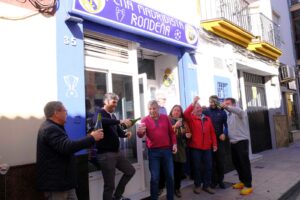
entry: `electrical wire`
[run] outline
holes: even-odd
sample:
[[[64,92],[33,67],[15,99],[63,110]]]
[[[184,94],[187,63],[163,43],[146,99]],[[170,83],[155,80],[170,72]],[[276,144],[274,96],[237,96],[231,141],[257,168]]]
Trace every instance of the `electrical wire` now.
[[[9,20],[21,20],[26,19],[39,14],[48,15],[54,15],[55,12],[57,7],[57,0],[53,0],[47,4],[44,4],[40,2],[44,0],[28,0],[28,2],[30,2],[37,10],[36,12],[28,13],[30,14],[14,17],[16,16],[0,16],[0,19]],[[17,1],[21,3],[25,3],[27,0],[21,0],[23,1],[18,0]]]

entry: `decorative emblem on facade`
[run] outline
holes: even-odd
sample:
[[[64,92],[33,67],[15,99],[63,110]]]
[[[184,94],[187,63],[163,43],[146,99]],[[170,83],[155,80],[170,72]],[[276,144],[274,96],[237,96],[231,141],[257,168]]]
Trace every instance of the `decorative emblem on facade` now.
[[[170,68],[167,68],[164,73],[165,73],[163,77],[163,82],[164,86],[168,87],[171,86],[174,80],[174,77],[172,73]]]
[[[67,87],[66,97],[72,97],[76,98],[78,97],[78,93],[77,90],[76,90],[79,79],[79,77],[72,75],[68,75],[64,76],[64,81]]]
[[[177,40],[180,40],[181,36],[181,31],[178,29],[176,29],[174,34],[174,38]]]
[[[122,22],[125,16],[125,9],[121,9],[118,7],[116,7],[116,17],[119,22]]]
[[[86,11],[90,13],[95,13],[93,14],[101,12],[105,6],[105,0],[79,0],[79,1],[81,5]]]

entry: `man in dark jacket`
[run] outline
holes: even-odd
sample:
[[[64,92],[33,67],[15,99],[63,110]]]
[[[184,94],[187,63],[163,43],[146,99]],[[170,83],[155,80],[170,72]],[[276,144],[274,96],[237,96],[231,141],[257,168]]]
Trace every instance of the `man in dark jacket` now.
[[[118,102],[119,98],[117,94],[111,93],[107,93],[104,97],[104,107],[100,111],[103,120],[104,139],[99,142],[96,146],[98,151],[97,160],[102,172],[104,183],[103,200],[121,200],[129,199],[122,197],[125,190],[126,185],[135,174],[135,168],[131,164],[119,150],[120,143],[119,138],[131,138],[131,132],[125,131],[120,128],[119,124],[124,123],[128,127],[132,125],[129,119],[121,120],[117,120],[114,113],[116,109]],[[115,175],[116,169],[124,173],[115,189]]]
[[[46,119],[42,124],[38,132],[37,143],[37,190],[44,192],[45,196],[47,200],[77,200],[75,189],[77,184],[76,181],[75,158],[74,153],[82,149],[87,148],[103,138],[103,131],[101,130],[94,131],[88,136],[80,140],[74,141],[69,139],[64,127],[67,116],[67,112],[63,104],[58,101],[52,101],[47,103],[44,108],[44,112]]]
[[[213,153],[213,163],[212,184],[212,188],[215,188],[218,184],[220,188],[225,189],[225,185],[223,181],[224,179],[224,171],[225,145],[225,141],[227,133],[228,128],[227,123],[227,115],[224,109],[218,108],[218,98],[216,95],[212,95],[209,99],[209,108],[205,109],[203,113],[211,118],[215,130],[216,138],[217,136],[218,149],[217,151]]]

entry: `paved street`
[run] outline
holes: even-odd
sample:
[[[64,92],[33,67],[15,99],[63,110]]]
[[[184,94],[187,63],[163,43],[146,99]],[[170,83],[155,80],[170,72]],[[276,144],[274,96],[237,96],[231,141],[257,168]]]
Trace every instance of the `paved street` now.
[[[228,185],[228,188],[224,190],[217,188],[215,193],[217,194],[211,195],[203,191],[201,194],[197,195],[193,193],[193,185],[185,187],[182,191],[182,199],[194,200],[198,199],[215,200],[233,200],[240,199],[263,200],[273,200],[278,199],[292,187],[300,181],[300,142],[298,141],[292,144],[287,148],[283,148],[275,150],[271,150],[260,153],[262,155],[262,159],[252,162],[253,184],[254,192],[248,196],[241,196],[238,190],[235,190],[230,187],[229,184],[237,181],[238,179],[236,171],[233,171],[225,175],[225,181]],[[165,200],[165,197],[160,198]]]

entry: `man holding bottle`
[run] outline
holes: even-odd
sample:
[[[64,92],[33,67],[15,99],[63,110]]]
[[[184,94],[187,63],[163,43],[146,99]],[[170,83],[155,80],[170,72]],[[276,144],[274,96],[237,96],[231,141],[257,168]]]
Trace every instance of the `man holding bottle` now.
[[[80,150],[90,147],[97,141],[103,139],[103,133],[102,129],[92,131],[90,135],[82,139],[75,141],[70,140],[65,130],[64,126],[67,116],[67,112],[63,104],[58,101],[51,101],[46,104],[44,108],[44,112],[46,119],[42,124],[38,132],[37,143],[37,155],[36,159],[37,165],[37,189],[45,193],[45,198],[48,200],[77,200],[75,189],[77,182],[76,180],[75,159],[74,153]]]
[[[103,200],[121,200],[129,199],[122,197],[125,190],[126,185],[135,174],[135,169],[127,159],[120,153],[119,148],[120,145],[119,138],[131,138],[131,132],[127,132],[121,129],[120,124],[124,124],[128,127],[132,126],[132,122],[128,119],[122,120],[117,120],[114,113],[116,109],[118,102],[119,98],[117,94],[112,93],[108,93],[104,95],[104,106],[99,112],[102,117],[102,124],[105,138],[99,142],[96,146],[97,150],[97,160],[102,172],[104,183]],[[115,189],[115,175],[116,169],[124,173],[119,182]],[[98,116],[98,113],[95,114]]]

